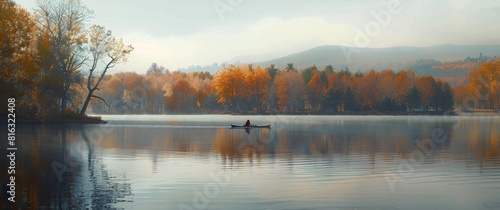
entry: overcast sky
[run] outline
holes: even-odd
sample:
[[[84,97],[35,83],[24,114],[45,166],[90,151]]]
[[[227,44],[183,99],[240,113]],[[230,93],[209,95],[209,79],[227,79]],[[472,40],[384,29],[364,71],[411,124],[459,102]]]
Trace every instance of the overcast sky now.
[[[433,1],[429,0],[397,1],[385,0],[381,1],[329,0],[236,0],[81,0],[96,13],[91,23],[102,25],[113,31],[114,35],[123,38],[126,43],[132,44],[135,48],[127,64],[115,67],[115,71],[136,71],[143,74],[153,61],[172,70],[194,64],[207,65],[229,61],[242,56],[253,56],[254,61],[264,57],[276,57],[283,56],[322,45],[347,45],[361,47],[424,46],[444,44],[500,44],[500,28],[497,24],[500,20],[500,0],[486,0],[482,1],[464,0]],[[35,5],[35,0],[14,0],[19,4],[31,10]],[[373,14],[390,14],[389,18],[385,15]]]

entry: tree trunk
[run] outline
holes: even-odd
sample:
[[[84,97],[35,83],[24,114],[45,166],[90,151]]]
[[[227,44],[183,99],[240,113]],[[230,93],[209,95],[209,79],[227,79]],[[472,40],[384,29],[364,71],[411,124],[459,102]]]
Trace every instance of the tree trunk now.
[[[83,117],[84,116],[89,103],[93,93],[93,91],[89,91],[89,92],[86,98],[83,106],[79,114],[80,117]]]
[[[67,102],[66,101],[66,95],[65,90],[63,94],[62,93],[61,102],[61,113],[62,117],[65,117],[66,115]]]

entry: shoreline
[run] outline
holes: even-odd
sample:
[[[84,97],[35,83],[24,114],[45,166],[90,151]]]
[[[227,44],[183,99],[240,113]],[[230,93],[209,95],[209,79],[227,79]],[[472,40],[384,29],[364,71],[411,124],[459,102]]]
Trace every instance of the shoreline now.
[[[170,113],[128,113],[124,115],[236,115],[234,116],[243,115],[249,115],[247,116],[256,115],[270,115],[268,116],[277,115],[291,115],[318,116],[341,116],[346,115],[369,116],[421,116],[452,115],[459,115],[454,111],[450,112],[442,111],[430,112],[424,111],[404,112],[390,111],[386,112],[378,111],[354,111],[342,112],[322,111],[318,112],[302,111],[284,113],[278,112],[259,112],[248,111],[244,112],[215,112],[205,113],[201,112],[183,113],[176,112]],[[123,115],[125,114],[102,113],[90,115],[92,116],[109,115]]]
[[[366,111],[342,112],[331,112],[327,111],[317,112],[309,112],[305,111],[301,112],[286,113],[260,112],[242,112],[238,113],[234,112],[206,113],[157,113],[153,114],[149,113],[129,113],[124,115],[197,115],[220,115],[243,116],[271,116],[275,115],[292,116],[464,116],[476,114],[494,114],[492,115],[500,114],[498,111],[492,110],[462,111],[445,112],[441,111],[438,112],[434,111],[394,112]],[[97,114],[88,116],[83,118],[67,117],[69,118],[57,118],[44,120],[36,119],[20,119],[18,118],[16,123],[21,124],[105,124],[109,122],[101,119],[101,115],[122,115],[124,114],[106,114],[102,113],[98,115]],[[7,120],[2,117],[0,123],[1,124],[6,124]]]
[[[42,120],[38,119],[27,119],[19,118],[17,119],[16,124],[106,124],[107,122],[108,121],[101,120],[100,117],[89,117],[79,118],[69,117],[67,118],[59,118]],[[0,123],[1,124],[6,124],[7,122],[7,118],[0,118],[2,119]]]

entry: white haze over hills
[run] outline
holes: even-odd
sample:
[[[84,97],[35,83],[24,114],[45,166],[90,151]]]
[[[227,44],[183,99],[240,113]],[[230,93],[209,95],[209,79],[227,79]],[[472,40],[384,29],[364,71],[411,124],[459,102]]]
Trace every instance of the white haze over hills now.
[[[496,27],[500,16],[500,0],[441,0],[437,1],[425,0],[372,0],[368,1],[328,0],[184,0],[149,0],[145,1],[93,0],[81,0],[86,6],[94,11],[95,18],[88,23],[103,25],[118,37],[122,37],[125,43],[133,45],[134,49],[127,64],[119,65],[110,72],[129,71],[144,73],[153,62],[172,70],[193,65],[210,66],[224,62],[232,63],[238,60],[242,62],[262,62],[302,52],[319,46],[332,45],[354,46],[365,48],[390,48],[394,46],[406,46],[425,47],[446,44],[473,45],[500,45],[500,27]],[[302,60],[287,60],[301,66],[316,63],[319,67],[329,59],[306,57]],[[36,4],[36,0],[15,0],[15,2],[32,11]],[[339,58],[334,57],[331,65],[345,65]],[[365,67],[368,57],[360,54],[360,61]],[[467,56],[476,56],[479,51],[467,51]],[[360,35],[366,37],[362,44],[356,43]],[[464,59],[458,55],[450,59]]]
[[[390,68],[395,70],[406,69],[414,65],[417,60],[424,59],[434,59],[441,62],[462,60],[468,57],[477,57],[481,54],[488,57],[500,56],[500,45],[439,45],[427,47],[410,47],[406,46],[383,48],[356,48],[344,46],[332,45],[326,45],[317,47],[304,51],[276,58],[265,59],[267,55],[240,56],[224,63],[227,64],[243,65],[248,64],[259,65],[264,68],[268,67],[272,64],[281,69],[285,67],[287,63],[292,63],[299,69],[303,69],[311,66],[316,65],[318,69],[322,69],[327,65],[331,65],[338,70],[348,68],[354,72],[360,71],[361,72],[368,71],[372,69],[379,70]],[[194,66],[190,68],[178,69],[182,71],[208,71],[214,73],[220,68],[220,65],[214,65],[208,66]]]
[[[441,45],[426,47],[408,47],[404,46],[384,48],[357,48],[342,46],[336,46],[330,45],[317,47],[309,50],[270,60],[261,62],[255,62],[256,65],[267,66],[274,64],[279,68],[283,68],[288,63],[293,63],[298,68],[305,68],[314,65],[321,69],[330,64],[338,69],[348,67],[353,71],[367,71],[371,69],[382,70],[387,68],[396,69],[407,68],[414,64],[416,60],[425,59],[434,59],[438,61],[451,61],[462,60],[468,57],[477,57],[481,54],[492,57],[500,54],[500,45]]]

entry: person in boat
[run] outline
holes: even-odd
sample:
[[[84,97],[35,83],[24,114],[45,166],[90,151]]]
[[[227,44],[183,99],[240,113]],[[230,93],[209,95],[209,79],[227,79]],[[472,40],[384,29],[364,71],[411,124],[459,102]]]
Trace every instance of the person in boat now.
[[[245,124],[245,126],[250,126],[251,125],[250,120],[247,120]]]

